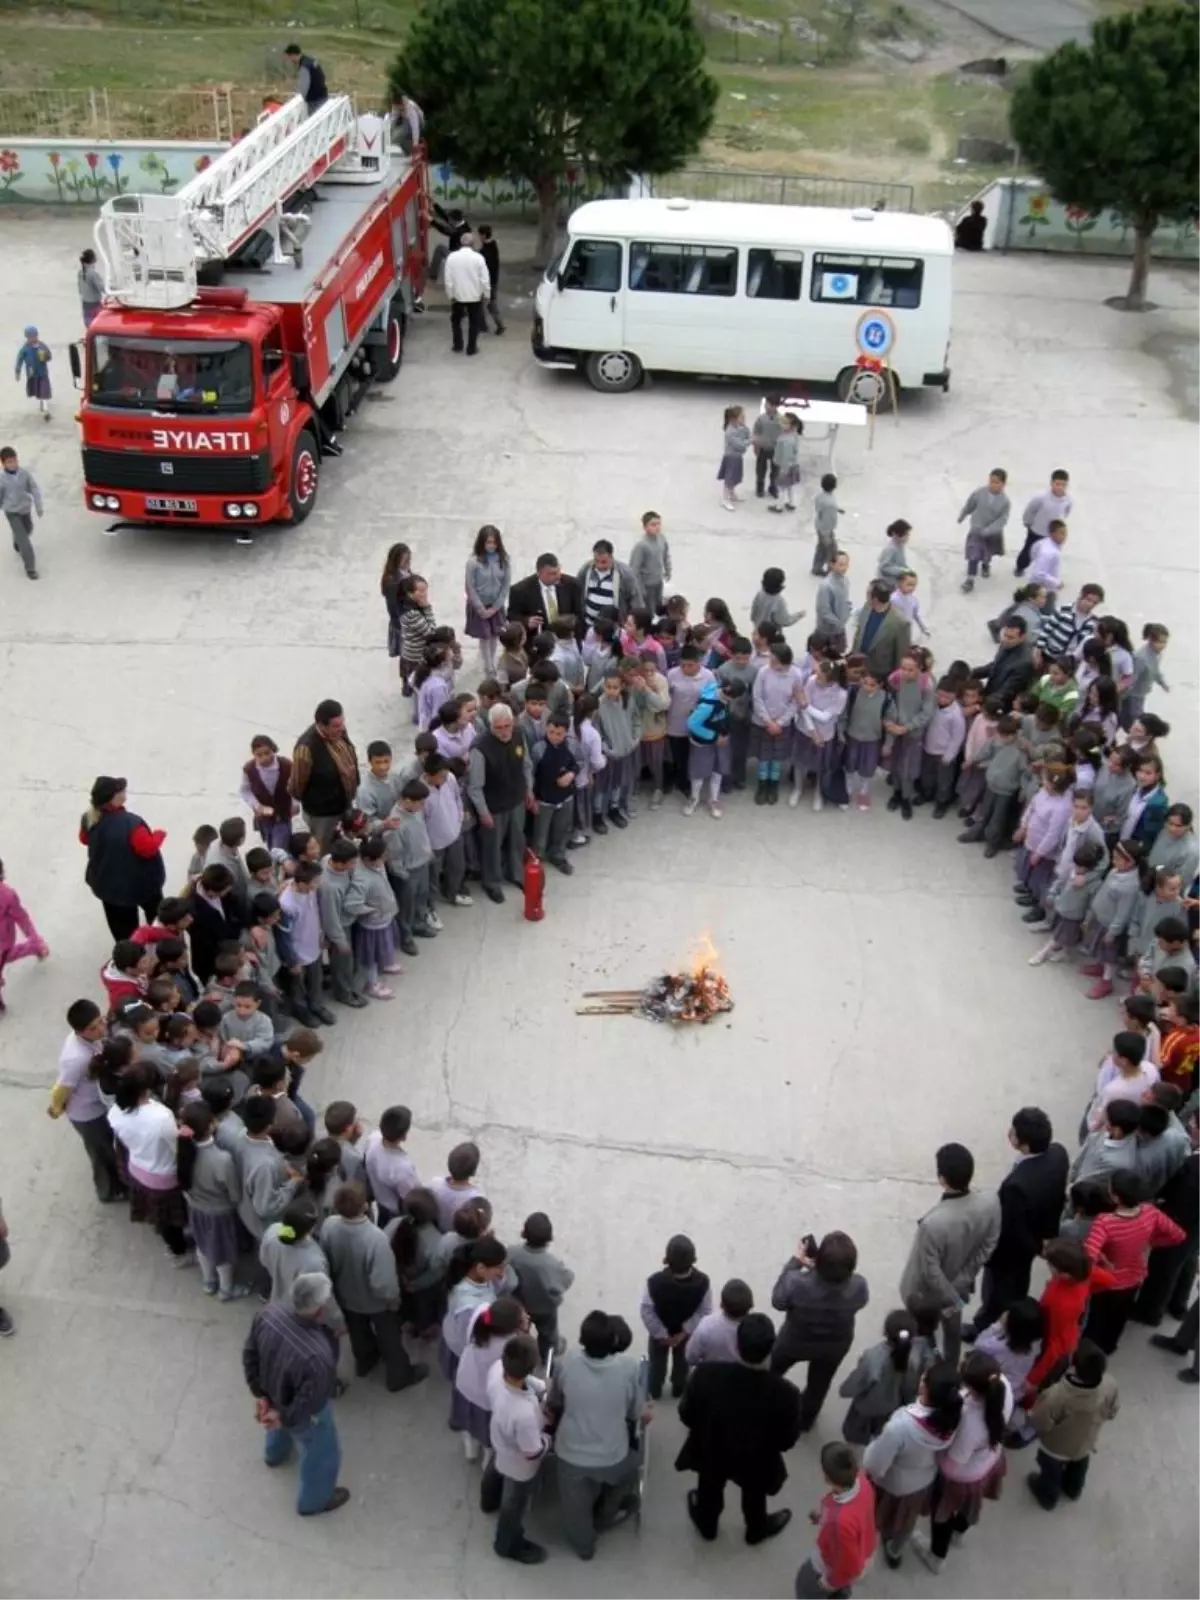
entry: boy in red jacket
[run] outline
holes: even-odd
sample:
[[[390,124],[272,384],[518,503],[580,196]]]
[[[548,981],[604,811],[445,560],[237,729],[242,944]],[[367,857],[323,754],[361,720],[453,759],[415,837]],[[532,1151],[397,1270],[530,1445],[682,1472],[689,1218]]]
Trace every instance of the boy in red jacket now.
[[[1039,1302],[1043,1313],[1044,1336],[1040,1356],[1028,1375],[1022,1405],[1031,1408],[1040,1392],[1063,1375],[1078,1345],[1090,1295],[1112,1288],[1114,1278],[1108,1270],[1092,1263],[1081,1242],[1071,1239],[1057,1238],[1046,1243],[1042,1253],[1051,1274]],[[1035,1436],[1033,1428],[1026,1424],[1009,1432],[1005,1439],[1008,1448],[1020,1448],[1031,1443]]]
[[[818,1528],[816,1545],[796,1575],[794,1593],[799,1600],[821,1600],[825,1597],[848,1597],[868,1567],[876,1550],[875,1495],[870,1481],[860,1472],[854,1450],[840,1442],[824,1445],[819,1459],[829,1491],[822,1498],[819,1508],[808,1515]]]
[[[131,940],[118,940],[114,946],[111,961],[101,970],[100,977],[109,997],[111,1015],[122,1000],[144,996],[155,959],[153,951]]]

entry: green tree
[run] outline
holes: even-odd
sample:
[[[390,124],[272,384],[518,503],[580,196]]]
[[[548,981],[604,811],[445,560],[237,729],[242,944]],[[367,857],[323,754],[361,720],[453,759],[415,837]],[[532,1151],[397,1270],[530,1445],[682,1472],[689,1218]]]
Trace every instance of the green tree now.
[[[1179,5],[1154,5],[1095,22],[1089,48],[1069,42],[1035,65],[1013,94],[1010,127],[1026,161],[1044,179],[1057,199],[1096,211],[1109,207],[1119,210],[1134,229],[1134,260],[1125,305],[1130,310],[1144,309],[1150,241],[1160,219],[1181,219],[1193,211],[1200,179],[1200,93],[1197,76],[1200,17],[1195,9]]]
[[[412,92],[426,113],[426,140],[433,159],[449,162],[466,177],[522,176],[533,186],[538,202],[537,262],[548,260],[555,238],[557,188],[569,166],[582,166],[612,182],[636,173],[659,174],[674,170],[697,149],[712,123],[719,88],[705,69],[705,52],[688,0],[426,0],[389,75],[393,93]]]

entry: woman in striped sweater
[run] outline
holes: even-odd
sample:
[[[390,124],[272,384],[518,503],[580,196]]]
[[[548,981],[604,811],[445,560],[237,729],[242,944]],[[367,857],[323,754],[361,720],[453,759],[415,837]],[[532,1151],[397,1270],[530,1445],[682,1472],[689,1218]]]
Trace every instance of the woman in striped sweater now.
[[[400,671],[404,697],[411,697],[413,690],[409,680],[424,658],[424,649],[437,624],[429,601],[427,580],[412,572],[402,580],[399,589],[398,611],[400,635]]]

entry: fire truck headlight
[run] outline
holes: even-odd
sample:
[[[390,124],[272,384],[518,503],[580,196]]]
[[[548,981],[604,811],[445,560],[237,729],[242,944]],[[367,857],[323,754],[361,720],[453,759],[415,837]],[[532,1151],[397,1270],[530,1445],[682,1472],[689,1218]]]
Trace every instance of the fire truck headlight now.
[[[104,504],[107,510],[116,511],[120,509],[120,500],[115,496],[110,496],[105,497]]]
[[[242,514],[242,507],[239,503],[232,502],[224,504],[224,514],[229,518],[240,518]]]
[[[253,503],[245,503],[242,508],[243,516],[249,519],[257,518],[259,511],[259,507]]]
[[[101,494],[93,494],[91,497],[91,503],[94,509],[105,509],[106,505],[106,497]]]

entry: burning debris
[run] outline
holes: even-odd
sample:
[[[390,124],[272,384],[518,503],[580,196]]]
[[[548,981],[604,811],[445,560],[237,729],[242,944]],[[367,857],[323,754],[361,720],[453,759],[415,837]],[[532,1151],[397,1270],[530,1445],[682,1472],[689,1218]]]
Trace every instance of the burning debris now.
[[[656,1022],[705,1024],[732,1010],[734,1005],[727,981],[717,968],[717,952],[706,936],[699,946],[690,972],[661,975],[641,989],[586,992],[582,999],[598,1003],[577,1008],[577,1015],[632,1015]]]

